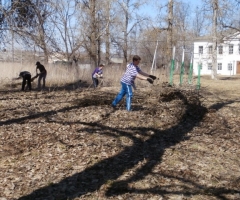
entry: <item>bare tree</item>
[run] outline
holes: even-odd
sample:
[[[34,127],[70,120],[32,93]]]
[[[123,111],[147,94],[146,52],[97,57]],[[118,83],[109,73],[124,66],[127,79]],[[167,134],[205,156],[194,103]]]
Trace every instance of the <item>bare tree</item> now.
[[[49,39],[53,33],[53,30],[51,26],[48,26],[48,20],[53,11],[51,6],[47,0],[41,0],[33,2],[27,0],[25,1],[12,1],[12,4],[10,8],[6,13],[8,28],[9,29],[21,37],[21,39],[25,44],[30,46],[35,45],[41,49],[44,53],[45,61],[48,62],[48,55],[49,51],[48,44]]]
[[[218,0],[214,0],[213,3],[213,25],[212,27],[213,31],[212,29],[213,36],[212,34],[213,38],[213,44],[212,61],[212,79],[216,79],[217,77],[217,45],[218,47],[217,42],[217,20],[218,4]]]
[[[206,21],[204,13],[202,9],[200,8],[202,7],[196,7],[193,18],[192,22],[192,26],[193,34],[195,37],[198,37],[203,35],[205,31],[205,25]]]
[[[111,17],[110,14],[111,5],[111,1],[107,1],[106,14],[107,21],[109,22],[106,28],[105,42],[106,50],[105,62],[107,62],[104,64],[108,65],[110,62],[110,28],[109,24],[111,19],[109,18]]]
[[[213,49],[212,54],[212,79],[217,79],[217,52],[218,40],[221,40],[224,35],[223,30],[227,28],[230,28],[234,18],[233,6],[232,5],[233,1],[231,0],[203,0],[204,5],[205,9],[205,14],[209,14],[211,18],[212,29],[211,31],[213,47],[211,48]],[[217,22],[220,21],[220,23]]]
[[[101,55],[100,54],[102,49],[101,46],[103,40],[102,38],[103,36],[106,32],[106,30],[109,25],[109,19],[104,15],[103,17],[103,9],[102,5],[107,2],[103,0],[91,0],[87,1],[82,1],[80,8],[81,10],[80,16],[78,22],[82,29],[81,32],[83,44],[84,49],[87,51],[90,57],[91,61],[94,66],[98,65],[101,59]]]
[[[116,37],[112,36],[112,40],[113,40],[117,47],[121,49],[123,53],[124,63],[125,65],[128,61],[131,53],[131,49],[129,47],[129,40],[131,35],[132,35],[135,28],[145,20],[145,16],[139,16],[138,13],[139,8],[145,4],[146,2],[145,0],[137,1],[139,2],[132,0],[117,0],[117,2],[115,5],[116,12],[118,15],[118,19],[117,17],[115,18],[113,23],[115,27],[111,26],[113,27],[113,31],[117,31],[115,32],[119,34]],[[133,34],[137,34],[136,32]]]
[[[96,11],[96,0],[91,0],[89,1],[90,17],[90,24],[91,22],[90,27],[91,27],[90,40],[91,45],[90,50],[90,56],[93,60],[94,61],[94,65],[97,66],[98,62],[97,64],[97,41],[96,43],[97,37],[97,32],[98,32],[97,28]]]
[[[240,1],[236,0],[225,0],[224,3],[224,4],[220,1],[219,5],[220,9],[218,16],[219,26],[220,24],[223,29],[230,29],[234,31],[240,31],[240,23],[239,14],[238,14],[240,10]]]
[[[172,39],[173,44],[176,48],[176,59],[181,60],[182,58],[182,52],[184,48],[185,56],[185,61],[190,58],[190,54],[188,53],[192,51],[192,49],[193,37],[190,24],[191,24],[191,14],[190,5],[186,3],[179,1],[175,1],[174,5],[173,22],[173,41]]]
[[[53,52],[57,52],[64,55],[63,56],[69,61],[77,61],[79,57],[78,49],[82,46],[82,42],[79,38],[80,33],[78,25],[77,15],[78,13],[77,4],[75,0],[59,0],[55,2],[52,2],[52,6],[56,12],[54,13],[50,16],[51,20],[51,24],[53,24],[55,33],[51,38],[49,42],[50,47]]]
[[[173,41],[172,43],[173,37],[173,0],[169,0],[168,3],[168,22],[167,37],[167,53],[169,61],[172,55],[172,45]]]

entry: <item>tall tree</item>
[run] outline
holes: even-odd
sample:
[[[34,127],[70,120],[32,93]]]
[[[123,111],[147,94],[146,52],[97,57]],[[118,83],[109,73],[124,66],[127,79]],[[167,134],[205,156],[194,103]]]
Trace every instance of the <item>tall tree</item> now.
[[[227,27],[228,28],[230,27],[224,26],[224,22],[227,23],[231,22],[233,18],[234,14],[234,12],[230,12],[228,11],[233,11],[232,9],[232,5],[233,1],[231,0],[203,0],[203,5],[205,8],[205,14],[207,17],[207,13],[210,18],[212,26],[211,32],[212,38],[212,45],[213,43],[212,50],[212,79],[217,79],[217,54],[218,40],[223,39],[221,38],[225,35],[224,34],[222,30]],[[219,20],[222,23],[218,23]]]
[[[168,3],[168,22],[167,37],[167,56],[170,62],[170,60],[172,55],[172,51],[173,35],[173,0],[169,0]]]
[[[205,17],[203,10],[202,11],[201,7],[197,6],[194,12],[194,14],[192,22],[192,27],[191,25],[193,33],[193,34],[195,37],[199,37],[206,33],[205,30],[206,30],[205,27],[206,20]]]
[[[111,6],[111,1],[109,1],[111,0],[107,1],[106,14],[106,18],[109,23],[107,24],[105,38],[106,53],[105,56],[105,63],[107,66],[110,62],[110,24],[109,26],[111,18],[110,12]]]
[[[97,0],[83,0],[81,4],[81,9],[82,13],[81,14],[80,13],[81,17],[79,20],[79,22],[83,29],[81,31],[82,38],[83,40],[83,44],[85,49],[88,53],[90,57],[92,65],[97,66],[100,61],[99,62],[101,47],[101,38],[105,29],[99,26],[101,26],[102,25],[100,17],[101,10],[101,6],[100,6],[103,0],[95,1]],[[106,22],[103,26],[107,26]]]
[[[221,11],[218,17],[219,24],[221,25],[223,29],[229,29],[237,31],[240,31],[240,21],[239,17],[240,1],[238,0],[226,0],[222,2],[223,1],[219,0],[219,6],[221,9]]]
[[[48,20],[53,11],[51,5],[48,0],[11,0],[11,5],[7,20],[8,26],[12,31],[21,37],[25,44],[34,45],[41,49],[44,53],[45,61],[48,62],[48,56],[49,50],[48,45],[48,41],[51,36],[53,28],[50,26],[48,26]]]
[[[63,55],[69,61],[77,61],[79,57],[79,49],[82,45],[82,42],[79,37],[80,33],[79,28],[80,30],[79,25],[77,17],[78,9],[78,5],[76,1],[74,0],[59,0],[54,3],[52,3],[52,5],[55,11],[50,17],[50,23],[53,24],[54,28],[54,32],[55,34],[50,38],[49,42],[49,46],[53,52],[56,52]]]
[[[146,2],[146,0],[142,0],[138,1],[134,0],[117,0],[115,6],[116,12],[118,16],[118,18],[116,17],[114,22],[112,23],[116,26],[111,26],[113,29],[117,34],[117,36],[113,36],[112,39],[115,43],[117,47],[118,48],[122,50],[124,61],[124,65],[130,60],[129,56],[131,56],[131,50],[135,47],[131,48],[130,48],[129,41],[131,37],[133,34],[137,34],[136,32],[136,28],[139,24],[147,18],[143,16],[138,15],[138,12],[141,6],[143,6]],[[132,44],[135,45],[137,44]]]
[[[96,9],[96,0],[90,0],[89,2],[90,14],[90,18],[91,26],[90,24],[91,30],[90,40],[91,44],[90,51],[90,55],[93,60],[95,66],[97,66],[98,62],[97,61],[97,36],[98,28],[97,30]]]
[[[217,42],[217,25],[218,27],[217,21],[218,5],[218,0],[214,0],[213,3],[213,23],[212,30],[213,42],[212,61],[212,79],[216,79],[217,77],[217,45],[218,47]]]
[[[4,46],[4,37],[5,33],[4,29],[5,23],[5,9],[3,5],[1,0],[0,1],[0,34],[1,46]]]

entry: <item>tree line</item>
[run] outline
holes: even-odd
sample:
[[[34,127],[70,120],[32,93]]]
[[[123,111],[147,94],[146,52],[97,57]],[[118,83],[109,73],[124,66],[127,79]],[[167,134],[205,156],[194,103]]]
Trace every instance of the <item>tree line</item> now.
[[[173,46],[176,46],[176,57],[180,59],[183,47],[188,53],[185,58],[190,59],[190,54],[193,50],[193,44],[194,38],[205,35],[214,35],[216,42],[216,33],[222,32],[227,29],[232,29],[239,30],[240,24],[239,18],[237,14],[239,10],[239,0],[201,0],[201,6],[195,7],[189,3],[183,1],[171,0],[164,0],[157,2],[153,0],[48,0],[0,0],[0,30],[1,48],[8,46],[15,42],[29,50],[37,49],[39,51],[43,52],[45,61],[48,62],[49,56],[53,54],[61,55],[69,61],[76,61],[81,60],[81,56],[86,55],[90,58],[91,64],[97,66],[101,61],[108,65],[112,57],[116,56],[124,59],[124,63],[128,62],[133,54],[138,54],[144,57],[145,62],[150,63],[153,61],[155,47],[158,40],[157,61],[158,65],[166,65],[169,61],[171,57]]]

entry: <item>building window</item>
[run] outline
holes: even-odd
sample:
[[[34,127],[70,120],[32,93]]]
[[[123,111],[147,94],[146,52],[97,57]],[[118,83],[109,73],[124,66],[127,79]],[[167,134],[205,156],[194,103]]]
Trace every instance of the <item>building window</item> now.
[[[199,54],[203,54],[203,46],[199,46]]]
[[[212,63],[208,63],[208,70],[212,70]]]
[[[218,70],[222,70],[222,63],[218,63]]]
[[[210,46],[208,46],[208,54],[212,54],[212,49],[213,49],[212,45]]]
[[[228,70],[231,71],[232,71],[232,63],[228,63]]]
[[[218,54],[223,54],[223,46],[219,46],[218,49]]]
[[[233,45],[229,45],[229,54],[233,54]]]

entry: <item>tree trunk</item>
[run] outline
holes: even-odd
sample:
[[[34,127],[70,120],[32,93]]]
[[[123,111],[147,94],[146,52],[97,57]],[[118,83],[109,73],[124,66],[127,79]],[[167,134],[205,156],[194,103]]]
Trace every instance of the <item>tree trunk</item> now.
[[[90,13],[91,19],[91,36],[90,41],[91,39],[90,56],[92,61],[91,64],[94,64],[95,68],[97,65],[97,43],[96,39],[97,37],[97,33],[96,16],[96,0],[90,0],[90,11],[91,15]]]
[[[123,29],[124,37],[123,51],[124,61],[124,65],[125,67],[128,61],[128,31],[129,15],[128,11],[129,5],[129,0],[127,1],[127,5],[125,2],[123,6],[124,8],[125,19],[124,26],[124,31]]]
[[[108,24],[106,28],[106,34],[105,39],[106,41],[105,40],[106,44],[106,52],[105,59],[105,63],[107,66],[110,62],[110,31],[109,27],[110,17],[110,3],[108,0],[107,7],[107,12],[106,10],[107,16]]]
[[[167,38],[167,60],[169,64],[172,56],[172,37],[173,33],[172,32],[173,16],[173,0],[169,0],[168,7],[168,23]]]
[[[214,12],[212,13],[214,13],[213,18],[213,43],[212,60],[212,79],[217,79],[217,18],[218,4],[218,0],[214,0],[213,5]]]

